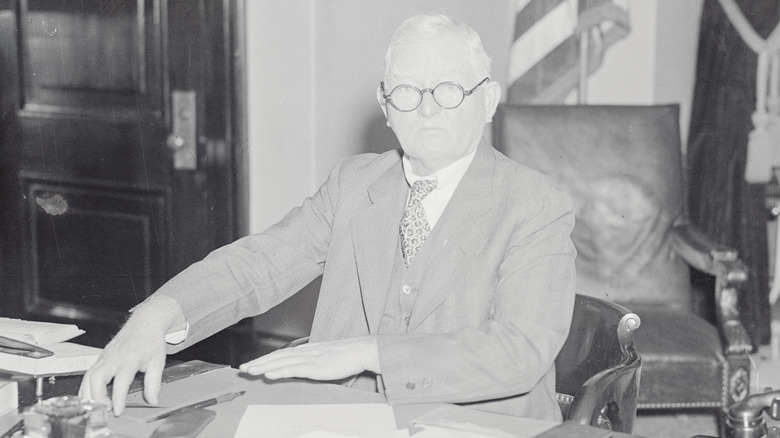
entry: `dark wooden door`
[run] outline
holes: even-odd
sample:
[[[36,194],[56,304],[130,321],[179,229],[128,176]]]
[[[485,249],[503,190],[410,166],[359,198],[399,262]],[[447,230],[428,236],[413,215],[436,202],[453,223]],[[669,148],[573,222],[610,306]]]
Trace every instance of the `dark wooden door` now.
[[[236,215],[239,171],[233,158],[239,129],[240,99],[236,99],[237,62],[236,0],[0,0],[0,197],[0,315],[77,323],[89,332],[81,341],[102,346],[126,318],[128,310],[155,291],[163,282],[216,247],[238,236]]]

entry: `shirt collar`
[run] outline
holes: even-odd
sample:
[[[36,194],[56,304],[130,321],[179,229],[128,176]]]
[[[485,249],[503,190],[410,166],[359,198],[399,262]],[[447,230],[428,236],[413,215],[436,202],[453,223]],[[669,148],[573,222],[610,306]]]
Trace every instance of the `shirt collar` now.
[[[422,177],[415,175],[412,170],[411,163],[408,155],[404,154],[402,160],[405,177],[410,187],[418,180],[431,179],[436,178],[438,182],[435,190],[453,190],[459,183],[472,161],[476,153],[476,149],[469,154],[461,158],[430,176]]]

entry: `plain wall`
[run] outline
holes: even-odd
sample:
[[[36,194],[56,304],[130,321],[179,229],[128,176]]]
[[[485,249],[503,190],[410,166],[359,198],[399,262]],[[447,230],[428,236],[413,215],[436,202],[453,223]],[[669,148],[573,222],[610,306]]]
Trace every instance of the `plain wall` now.
[[[246,0],[247,76],[249,130],[248,135],[250,232],[258,232],[279,220],[283,214],[317,190],[336,161],[344,156],[367,151],[380,152],[398,145],[392,133],[386,126],[374,95],[382,77],[384,49],[393,31],[403,19],[416,13],[445,13],[474,27],[481,35],[486,49],[493,59],[493,78],[506,87],[507,59],[513,31],[513,0]],[[608,50],[601,68],[588,82],[588,103],[645,104],[677,102],[681,104],[681,126],[684,140],[687,133],[695,65],[701,0],[631,0],[630,5],[631,33]]]

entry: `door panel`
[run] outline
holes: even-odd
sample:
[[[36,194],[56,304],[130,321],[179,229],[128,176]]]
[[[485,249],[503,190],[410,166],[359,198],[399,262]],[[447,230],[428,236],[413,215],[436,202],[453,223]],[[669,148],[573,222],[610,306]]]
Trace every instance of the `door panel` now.
[[[102,0],[98,2],[85,2],[81,0],[24,0],[19,3],[20,48],[23,70],[24,108],[115,117],[122,116],[133,118],[149,114],[158,119],[162,113],[162,92],[164,76],[161,71],[162,30],[160,24],[161,0]]]
[[[26,173],[22,176],[30,245],[31,253],[27,256],[29,270],[28,307],[44,314],[108,323],[123,320],[128,309],[153,292],[165,279],[165,246],[158,244],[167,233],[164,209],[168,203],[166,190],[140,190],[122,186],[99,184],[83,180],[70,182],[62,181],[51,183],[44,176]]]
[[[89,332],[80,341],[102,346],[122,323],[128,311],[183,268],[241,234],[235,225],[237,179],[233,151],[233,140],[240,137],[234,90],[235,0],[0,0],[0,221],[0,315],[77,323]],[[171,129],[171,94],[174,89],[194,97],[195,135],[190,135],[197,157],[184,169],[173,168],[173,150],[166,145]]]
[[[170,204],[167,192],[172,176],[169,151],[163,146],[166,135],[165,115],[163,49],[160,0],[117,0],[94,2],[75,0],[25,0],[18,3],[19,31],[17,45],[21,67],[20,106],[17,117],[18,148],[15,170],[22,195],[21,215],[25,236],[23,264],[24,280],[24,313],[46,317],[63,317],[97,324],[123,320],[127,310],[154,291],[165,280]]]

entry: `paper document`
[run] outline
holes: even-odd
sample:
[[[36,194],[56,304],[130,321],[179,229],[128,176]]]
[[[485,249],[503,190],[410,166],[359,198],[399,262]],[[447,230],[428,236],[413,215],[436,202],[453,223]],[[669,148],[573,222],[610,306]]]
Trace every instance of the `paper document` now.
[[[42,358],[34,358],[0,352],[0,370],[22,373],[37,376],[46,376],[84,373],[94,364],[102,352],[102,349],[68,342],[63,342],[46,345],[46,349],[52,351],[55,355]]]
[[[389,405],[377,403],[369,404],[321,404],[299,405],[251,405],[247,407],[240,422],[234,438],[254,438],[260,436],[266,436],[278,438],[354,438],[360,437],[391,438],[409,437],[408,431],[404,429],[399,430],[396,425],[395,417],[392,409]]]
[[[424,430],[415,434],[414,438],[441,438],[445,437],[458,438],[529,438],[534,437],[560,424],[552,421],[518,417],[490,412],[454,405],[448,405],[436,409],[413,420],[411,424]]]
[[[46,322],[32,321],[0,317],[0,335],[25,342],[41,345],[56,343],[67,341],[85,333],[85,331],[72,324],[63,324]]]
[[[0,380],[0,416],[4,415],[7,413],[14,411],[18,408],[18,400],[19,398],[18,383],[12,380]]]

